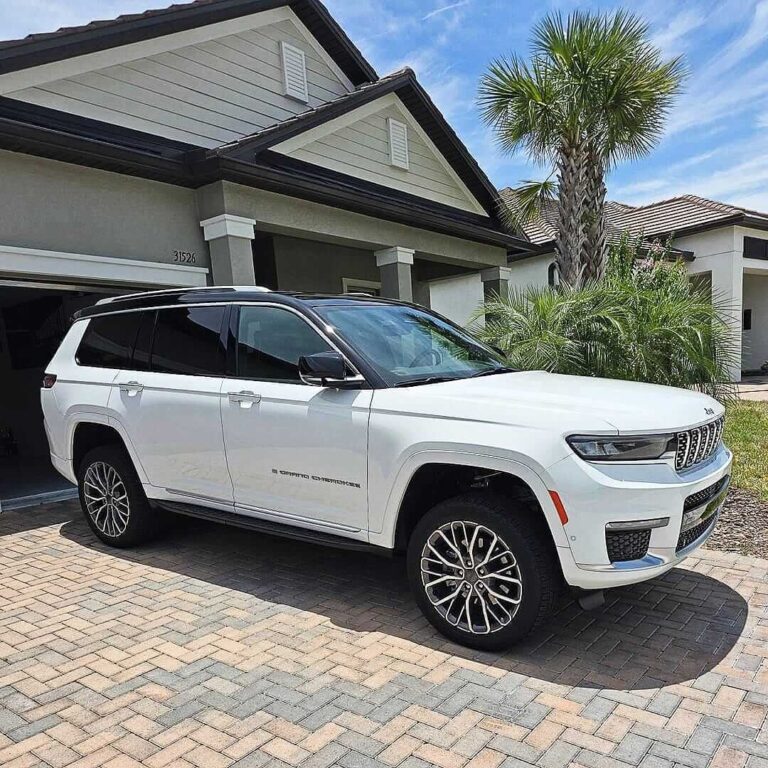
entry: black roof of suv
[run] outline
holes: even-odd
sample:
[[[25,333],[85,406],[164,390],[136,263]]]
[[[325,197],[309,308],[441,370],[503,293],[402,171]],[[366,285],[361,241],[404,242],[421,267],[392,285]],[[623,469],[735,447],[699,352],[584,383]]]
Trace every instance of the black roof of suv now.
[[[352,304],[361,302],[381,304],[400,304],[407,303],[366,294],[345,294],[341,295],[279,291],[275,291],[255,286],[215,286],[201,288],[173,289],[126,295],[103,300],[94,305],[78,311],[74,316],[75,320],[131,310],[198,304],[249,302],[265,301],[297,307],[315,307],[331,304]]]

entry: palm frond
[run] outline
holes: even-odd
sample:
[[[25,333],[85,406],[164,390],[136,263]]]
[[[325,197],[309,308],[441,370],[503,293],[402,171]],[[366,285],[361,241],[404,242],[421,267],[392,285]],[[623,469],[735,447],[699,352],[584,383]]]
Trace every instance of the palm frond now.
[[[514,189],[514,199],[503,202],[500,208],[500,215],[504,224],[514,230],[518,231],[522,229],[524,225],[540,217],[546,204],[555,200],[557,195],[557,182],[550,176],[542,181],[524,180]]]

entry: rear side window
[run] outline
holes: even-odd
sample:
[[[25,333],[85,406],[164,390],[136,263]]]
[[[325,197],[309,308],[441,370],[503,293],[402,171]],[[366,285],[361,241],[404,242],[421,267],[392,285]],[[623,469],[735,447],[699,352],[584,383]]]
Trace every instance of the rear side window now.
[[[92,367],[121,369],[130,367],[132,350],[142,313],[135,313],[116,314],[93,318],[89,322],[76,354],[76,360],[79,365]]]
[[[298,366],[299,357],[316,353],[331,351],[332,347],[305,321],[289,311],[273,307],[242,306],[240,310],[237,352],[237,377],[261,381],[273,381],[289,383],[301,383]]]
[[[155,327],[151,358],[151,370],[166,373],[192,375],[224,376],[225,371],[225,352],[221,342],[221,335],[225,307],[185,307],[158,311]]]

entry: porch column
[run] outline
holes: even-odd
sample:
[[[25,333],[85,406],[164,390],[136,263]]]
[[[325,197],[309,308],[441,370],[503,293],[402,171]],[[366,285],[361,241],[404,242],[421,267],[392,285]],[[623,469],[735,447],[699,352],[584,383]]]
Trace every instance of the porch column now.
[[[214,285],[255,285],[252,244],[255,234],[254,229],[256,222],[252,219],[227,214],[223,214],[199,222],[204,231],[204,238],[209,244],[213,281]]]
[[[512,270],[508,267],[494,267],[481,271],[481,279],[483,284],[484,298],[486,301],[494,299],[498,296],[505,298],[509,296],[509,286],[511,279],[511,274]]]
[[[412,266],[414,262],[414,250],[400,246],[396,246],[375,252],[376,263],[380,271],[381,281],[381,293],[383,297],[409,302],[413,302],[412,273]]]

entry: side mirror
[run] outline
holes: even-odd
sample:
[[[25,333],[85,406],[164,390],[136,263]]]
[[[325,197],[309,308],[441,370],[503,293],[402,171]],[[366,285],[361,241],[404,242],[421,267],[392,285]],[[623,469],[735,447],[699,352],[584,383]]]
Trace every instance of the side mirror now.
[[[360,375],[351,375],[344,358],[339,352],[329,351],[300,357],[298,365],[301,379],[305,383],[313,386],[328,387],[342,389],[350,389],[359,388],[364,380]]]

